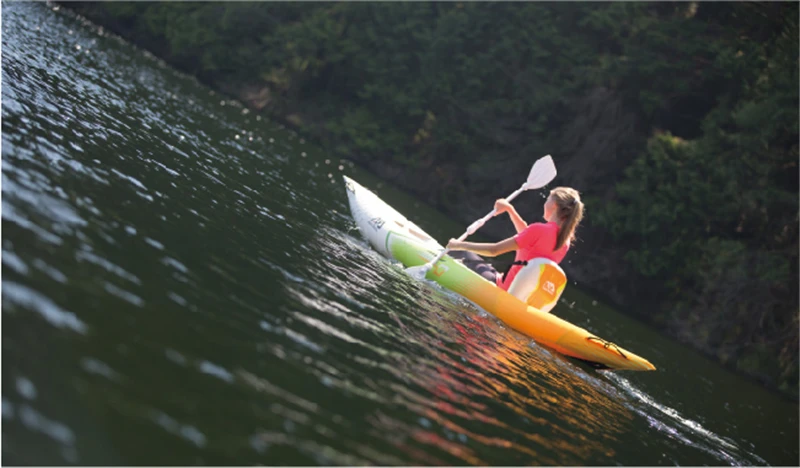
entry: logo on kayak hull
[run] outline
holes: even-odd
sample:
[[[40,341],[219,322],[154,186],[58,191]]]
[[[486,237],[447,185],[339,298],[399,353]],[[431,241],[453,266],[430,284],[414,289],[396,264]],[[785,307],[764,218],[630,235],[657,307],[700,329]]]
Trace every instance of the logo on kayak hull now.
[[[369,220],[368,224],[373,227],[376,231],[378,231],[384,226],[385,222],[386,221],[379,217],[376,217]]]

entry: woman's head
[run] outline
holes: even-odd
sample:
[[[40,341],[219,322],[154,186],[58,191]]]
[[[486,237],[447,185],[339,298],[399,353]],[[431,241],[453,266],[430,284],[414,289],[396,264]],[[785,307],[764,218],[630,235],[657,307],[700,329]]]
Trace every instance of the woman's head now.
[[[555,187],[550,193],[544,207],[544,216],[546,220],[556,222],[559,226],[559,230],[555,250],[561,248],[566,242],[571,241],[574,237],[575,231],[583,216],[584,206],[580,199],[580,193],[574,189],[567,187]]]

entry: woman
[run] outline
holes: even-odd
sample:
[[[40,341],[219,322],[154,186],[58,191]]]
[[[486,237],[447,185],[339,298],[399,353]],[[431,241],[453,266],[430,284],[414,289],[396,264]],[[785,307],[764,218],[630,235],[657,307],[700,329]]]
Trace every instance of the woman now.
[[[584,206],[577,191],[567,187],[558,187],[553,189],[544,205],[544,215],[545,223],[533,223],[528,226],[510,203],[504,199],[497,200],[495,204],[496,215],[507,212],[517,231],[516,235],[497,243],[481,243],[465,242],[451,239],[447,246],[452,251],[449,256],[462,260],[464,264],[504,290],[508,290],[519,270],[533,258],[546,258],[560,264],[566,254],[575,235],[575,231],[583,216]],[[504,274],[499,273],[489,264],[476,254],[494,257],[511,251],[516,251],[515,261]]]

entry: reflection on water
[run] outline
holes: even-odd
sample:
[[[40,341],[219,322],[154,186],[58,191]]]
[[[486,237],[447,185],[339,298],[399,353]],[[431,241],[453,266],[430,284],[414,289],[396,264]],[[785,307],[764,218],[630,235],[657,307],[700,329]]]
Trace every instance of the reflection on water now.
[[[3,462],[24,464],[337,464],[356,465],[479,464],[483,465],[694,464],[751,464],[796,462],[797,449],[762,450],[797,438],[792,420],[765,438],[728,424],[726,416],[704,420],[691,412],[693,394],[671,404],[670,382],[655,383],[660,375],[602,374],[538,346],[464,300],[432,284],[415,281],[364,243],[349,215],[340,172],[368,182],[372,177],[312,146],[288,129],[267,122],[94,26],[43,3],[3,3],[2,138]],[[461,229],[411,201],[403,208],[440,239]],[[601,332],[625,342],[639,338],[637,333]],[[740,417],[765,418],[749,407],[737,410]],[[663,357],[669,348],[651,347],[652,354]]]
[[[534,460],[545,464],[576,463],[580,460],[613,457],[613,445],[629,428],[632,417],[631,411],[603,392],[599,379],[578,373],[568,363],[500,328],[496,323],[476,313],[472,315],[451,317],[449,340],[442,343],[441,336],[406,330],[435,359],[431,361],[416,360],[398,371],[405,375],[413,375],[415,384],[421,387],[420,392],[405,388],[397,388],[401,404],[420,416],[428,429],[434,423],[446,433],[444,439],[435,431],[420,429],[415,431],[415,440],[439,447],[469,464],[488,464],[474,450],[461,445],[467,441],[504,450],[504,461],[511,464]],[[399,423],[384,415],[377,421],[390,427]]]

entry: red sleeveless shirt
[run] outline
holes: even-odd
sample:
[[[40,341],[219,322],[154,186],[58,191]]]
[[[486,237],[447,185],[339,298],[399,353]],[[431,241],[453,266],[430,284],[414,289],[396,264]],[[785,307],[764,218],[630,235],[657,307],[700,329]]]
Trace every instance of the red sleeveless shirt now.
[[[552,221],[545,223],[533,223],[517,234],[514,238],[519,248],[516,252],[515,261],[526,261],[536,258],[545,258],[560,264],[569,249],[569,242],[567,242],[558,250],[554,251],[555,246],[559,229],[558,225]],[[497,286],[507,291],[523,265],[513,265],[504,279],[502,275],[497,276]]]

